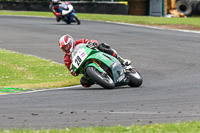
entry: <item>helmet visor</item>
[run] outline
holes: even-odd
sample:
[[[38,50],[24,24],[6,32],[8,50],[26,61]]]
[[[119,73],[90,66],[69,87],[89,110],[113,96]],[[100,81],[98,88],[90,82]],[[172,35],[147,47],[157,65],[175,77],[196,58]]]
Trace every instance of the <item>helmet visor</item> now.
[[[68,53],[71,52],[71,49],[73,45],[73,41],[70,39],[68,43],[65,45],[61,47],[63,48],[61,48],[63,51]]]

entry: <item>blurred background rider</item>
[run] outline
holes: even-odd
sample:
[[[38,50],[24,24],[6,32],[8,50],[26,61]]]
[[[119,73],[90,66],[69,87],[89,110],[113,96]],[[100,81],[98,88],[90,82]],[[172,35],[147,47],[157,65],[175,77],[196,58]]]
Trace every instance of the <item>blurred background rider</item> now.
[[[68,9],[71,8],[73,8],[73,6],[69,6],[69,7],[67,6],[72,4],[71,3],[65,2],[63,0],[63,2],[59,0],[52,0],[52,2],[50,4],[50,9],[56,17],[56,21],[59,22],[61,19],[63,14],[64,15],[65,15],[69,13],[69,11],[70,13],[72,9]]]

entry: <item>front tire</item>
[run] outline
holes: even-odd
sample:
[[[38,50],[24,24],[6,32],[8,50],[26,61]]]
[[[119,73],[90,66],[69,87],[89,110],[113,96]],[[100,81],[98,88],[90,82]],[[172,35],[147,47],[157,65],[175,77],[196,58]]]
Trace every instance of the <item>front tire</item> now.
[[[80,21],[77,16],[73,14],[72,17],[73,20],[79,25],[80,25]]]
[[[139,72],[134,68],[132,71],[132,72],[127,73],[127,78],[128,76],[130,81],[128,85],[132,87],[138,87],[142,85],[143,79]]]
[[[110,77],[110,76],[106,74],[107,75],[100,73],[102,72],[100,72],[94,67],[87,67],[86,70],[86,72],[90,78],[94,81],[99,85],[107,89],[113,89],[115,86],[113,81]]]

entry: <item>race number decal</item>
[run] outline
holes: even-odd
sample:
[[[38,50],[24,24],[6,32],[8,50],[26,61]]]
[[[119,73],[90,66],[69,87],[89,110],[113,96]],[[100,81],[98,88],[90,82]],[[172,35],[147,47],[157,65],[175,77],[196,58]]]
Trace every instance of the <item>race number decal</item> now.
[[[88,56],[84,49],[80,49],[73,58],[73,65],[78,69],[83,62],[86,58]]]

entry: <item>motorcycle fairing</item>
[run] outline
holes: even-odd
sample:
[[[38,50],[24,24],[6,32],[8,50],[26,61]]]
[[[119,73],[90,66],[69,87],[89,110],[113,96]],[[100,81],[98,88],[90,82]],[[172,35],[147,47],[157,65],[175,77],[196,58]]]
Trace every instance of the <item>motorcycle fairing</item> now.
[[[124,69],[121,64],[118,60],[114,60],[116,61],[110,66],[112,67],[110,67],[112,72],[113,78],[113,80],[115,84],[115,86],[127,85],[127,84],[129,81],[128,77],[127,79],[125,73],[124,74]]]

